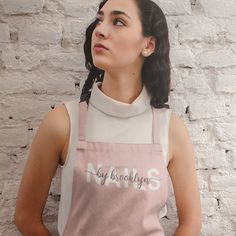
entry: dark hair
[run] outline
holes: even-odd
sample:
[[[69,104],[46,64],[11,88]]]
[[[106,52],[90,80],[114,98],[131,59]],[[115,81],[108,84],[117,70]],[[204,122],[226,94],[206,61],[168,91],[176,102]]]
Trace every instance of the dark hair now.
[[[164,107],[169,108],[169,105],[164,103],[167,103],[170,90],[170,62],[169,55],[170,47],[169,42],[168,29],[166,19],[164,14],[160,8],[157,4],[150,0],[134,0],[138,7],[139,11],[139,15],[142,25],[142,33],[144,37],[153,36],[156,42],[156,47],[154,52],[150,56],[145,58],[142,68],[141,74],[142,82],[146,87],[151,96],[150,105],[156,108],[162,108]],[[104,70],[97,68],[93,63],[91,52],[91,44],[92,34],[97,24],[97,19],[90,24],[86,30],[86,37],[84,45],[85,61],[85,66],[89,71],[89,73],[82,90],[80,98],[80,102],[85,101],[88,103],[91,94],[91,90],[92,86],[95,81],[103,81],[104,74]],[[103,0],[99,5],[99,10],[101,9],[108,0]]]

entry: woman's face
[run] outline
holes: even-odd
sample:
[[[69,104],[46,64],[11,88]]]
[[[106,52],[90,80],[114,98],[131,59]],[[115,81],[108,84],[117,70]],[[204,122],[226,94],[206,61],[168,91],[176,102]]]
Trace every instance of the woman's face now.
[[[142,27],[141,22],[138,15],[138,8],[133,0],[108,0],[98,13],[96,16],[99,20],[93,32],[92,36],[91,49],[93,60],[94,65],[99,68],[105,70],[114,68],[118,68],[136,65],[140,65],[143,59],[141,52],[145,45],[144,37],[142,35]],[[109,49],[107,50],[95,50],[94,45],[99,42]],[[120,11],[125,14],[118,14],[113,11]]]

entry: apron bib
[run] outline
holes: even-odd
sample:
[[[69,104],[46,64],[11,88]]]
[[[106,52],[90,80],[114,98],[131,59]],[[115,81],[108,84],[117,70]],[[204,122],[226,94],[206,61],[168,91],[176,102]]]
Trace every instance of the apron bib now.
[[[160,133],[158,123],[158,109],[152,107],[153,117],[153,143],[149,144],[138,144],[95,142],[90,142],[85,140],[86,117],[88,106],[86,101],[79,103],[79,130],[77,148],[77,154],[74,167],[71,206],[67,222],[64,231],[63,236],[144,236],[148,235],[153,236],[163,236],[164,232],[159,220],[159,215],[160,211],[164,206],[168,197],[168,171],[165,164],[160,143]]]

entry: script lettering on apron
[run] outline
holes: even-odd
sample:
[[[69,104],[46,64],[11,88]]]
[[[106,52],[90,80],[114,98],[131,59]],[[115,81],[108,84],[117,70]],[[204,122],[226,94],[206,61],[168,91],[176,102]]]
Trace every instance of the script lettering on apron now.
[[[159,173],[158,169],[154,168],[151,168],[147,170],[147,177],[145,177],[139,176],[138,172],[136,168],[134,168],[129,173],[129,169],[126,167],[122,168],[123,173],[121,174],[118,173],[115,167],[111,166],[110,167],[108,172],[103,172],[101,164],[98,164],[96,169],[91,162],[89,162],[87,166],[87,176],[86,174],[87,183],[91,183],[91,178],[93,175],[96,183],[96,184],[109,186],[111,184],[115,184],[118,188],[122,187],[120,182],[123,182],[123,187],[127,188],[129,187],[129,183],[132,183],[134,188],[138,190],[146,191],[147,186],[151,191],[157,191],[160,187],[160,181],[158,178]],[[145,186],[144,186],[146,183],[146,188]]]

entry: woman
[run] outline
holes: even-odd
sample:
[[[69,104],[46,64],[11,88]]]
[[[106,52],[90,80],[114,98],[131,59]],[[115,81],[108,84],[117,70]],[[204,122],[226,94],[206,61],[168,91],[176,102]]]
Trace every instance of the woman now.
[[[86,40],[84,46],[86,61],[86,66],[90,73],[84,85],[78,106],[78,100],[66,102],[48,113],[43,120],[33,141],[19,191],[15,215],[15,223],[23,235],[51,235],[42,222],[42,215],[51,181],[60,162],[62,166],[62,174],[61,197],[58,220],[59,235],[105,235],[165,235],[158,218],[166,214],[165,206],[168,196],[168,173],[173,183],[179,220],[179,224],[175,232],[175,236],[192,236],[200,234],[201,220],[200,200],[197,179],[195,169],[193,148],[186,127],[177,114],[171,112],[167,104],[170,85],[170,72],[168,31],[165,17],[160,8],[150,0],[107,0],[101,2],[95,21],[86,29]]]

